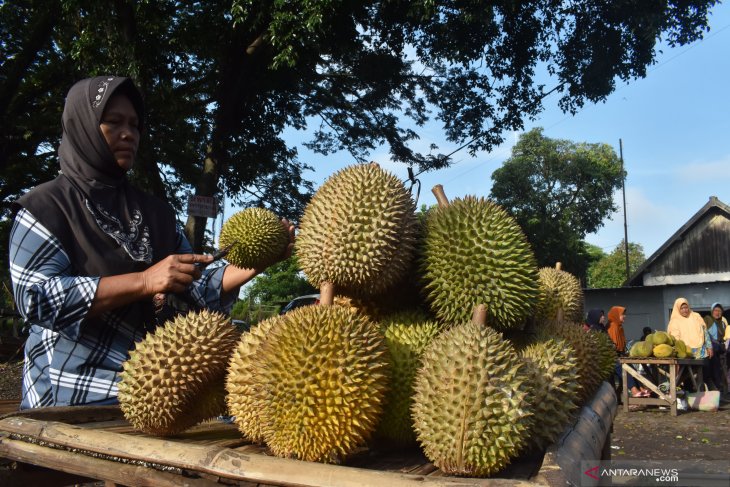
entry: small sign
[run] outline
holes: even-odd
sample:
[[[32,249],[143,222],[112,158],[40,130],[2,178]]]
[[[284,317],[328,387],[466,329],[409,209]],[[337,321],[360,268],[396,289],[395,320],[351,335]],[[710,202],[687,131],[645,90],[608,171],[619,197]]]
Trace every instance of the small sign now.
[[[216,218],[218,208],[216,200],[214,197],[202,196],[195,195],[189,197],[188,206],[188,216],[196,216],[210,218]]]

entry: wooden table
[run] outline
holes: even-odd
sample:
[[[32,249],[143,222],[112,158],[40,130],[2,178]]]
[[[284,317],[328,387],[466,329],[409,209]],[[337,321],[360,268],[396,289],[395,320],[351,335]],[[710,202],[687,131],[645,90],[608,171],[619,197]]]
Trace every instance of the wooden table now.
[[[447,475],[427,460],[419,449],[361,450],[348,459],[347,465],[331,465],[274,457],[262,446],[251,444],[242,438],[235,425],[217,421],[203,423],[175,436],[167,438],[152,437],[134,430],[124,418],[117,406],[64,407],[27,410],[0,418],[0,457],[19,462],[24,467],[15,470],[7,482],[0,476],[0,484],[58,486],[98,479],[106,481],[106,485],[170,487],[184,486],[211,487],[225,485],[247,486],[372,487],[535,487],[543,484],[534,477],[542,466],[543,455],[526,456],[516,460],[496,478],[458,478]],[[40,470],[27,468],[27,463],[44,468]],[[59,472],[75,477],[59,477]]]
[[[677,416],[677,384],[686,378],[690,380],[694,388],[698,391],[702,390],[704,382],[702,368],[705,362],[697,359],[662,358],[650,357],[644,358],[634,357],[619,357],[622,368],[622,382],[623,386],[622,399],[624,411],[629,412],[630,405],[652,405],[669,407],[672,415]],[[629,388],[627,384],[628,375],[632,376],[639,383],[654,393],[658,397],[641,398],[631,397]],[[670,387],[668,393],[663,393],[659,388],[659,384],[664,381],[660,379],[668,379]],[[632,365],[641,365],[647,367],[650,372],[649,376],[640,374]]]

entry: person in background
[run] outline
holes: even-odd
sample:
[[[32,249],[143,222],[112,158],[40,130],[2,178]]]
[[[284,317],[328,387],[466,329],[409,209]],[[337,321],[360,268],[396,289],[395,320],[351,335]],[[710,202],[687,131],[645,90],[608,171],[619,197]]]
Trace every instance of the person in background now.
[[[588,313],[584,327],[585,331],[592,330],[606,333],[605,322],[605,314],[603,310],[599,309],[591,309]]]
[[[608,324],[607,331],[616,348],[618,355],[625,355],[626,341],[623,326],[625,316],[626,308],[619,306],[614,306],[609,310],[608,317]]]
[[[651,327],[644,327],[642,330],[642,336],[640,340],[643,341],[645,341],[648,335],[653,333],[653,331]]]
[[[716,388],[722,390],[726,390],[726,374],[723,366],[722,359],[726,352],[724,339],[727,329],[727,324],[723,316],[724,309],[720,303],[714,303],[711,308],[711,315],[705,318],[708,334],[710,338],[712,350],[712,354],[709,359],[709,363],[705,371],[707,378],[711,378]]]
[[[626,355],[627,342],[623,328],[625,317],[626,307],[614,306],[609,311],[607,332],[613,343],[616,348],[617,356],[620,357]],[[633,397],[648,397],[650,394],[648,390],[637,388],[636,380],[629,374],[627,377],[627,385]],[[617,359],[615,371],[615,379],[619,389],[622,387],[621,364]]]
[[[710,358],[712,355],[712,347],[710,338],[703,318],[697,313],[692,311],[687,300],[681,297],[676,299],[673,308],[667,328],[667,333],[676,339],[680,339],[684,342],[695,358],[700,359]]]

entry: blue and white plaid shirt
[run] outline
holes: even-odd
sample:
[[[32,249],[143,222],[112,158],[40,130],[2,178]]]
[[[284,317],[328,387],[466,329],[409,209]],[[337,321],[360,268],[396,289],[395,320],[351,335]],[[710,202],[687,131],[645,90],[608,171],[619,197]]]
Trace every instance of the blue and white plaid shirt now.
[[[133,322],[129,307],[123,307],[104,313],[94,321],[84,321],[92,303],[101,277],[78,276],[60,242],[24,208],[16,216],[10,238],[10,270],[16,304],[20,313],[30,326],[30,335],[26,342],[21,409],[28,408],[110,402],[117,396],[117,384],[122,366],[134,344],[144,337],[146,330],[143,324]],[[221,296],[221,286],[225,263],[219,262],[208,267],[199,280],[195,281],[189,290],[189,296],[201,307],[229,312],[235,296]],[[177,253],[192,253],[191,246],[178,227]]]

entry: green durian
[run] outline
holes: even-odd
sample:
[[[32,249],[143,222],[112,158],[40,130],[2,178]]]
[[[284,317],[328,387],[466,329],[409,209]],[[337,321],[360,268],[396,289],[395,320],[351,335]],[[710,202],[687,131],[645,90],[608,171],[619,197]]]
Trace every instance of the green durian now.
[[[384,331],[385,342],[388,348],[391,367],[391,385],[386,397],[386,406],[377,431],[378,436],[402,444],[412,443],[416,439],[413,427],[411,408],[413,401],[413,385],[417,371],[421,364],[421,357],[427,345],[437,336],[441,329],[438,323],[430,320],[425,314],[416,312],[401,312],[384,318],[381,323]]]
[[[670,344],[670,336],[665,332],[661,331],[657,331],[652,334],[652,339],[651,341],[654,346],[665,344]]]
[[[226,367],[240,335],[227,317],[219,313],[204,311],[176,317],[146,336],[130,353],[130,357],[123,365],[121,380],[118,384],[120,407],[126,419],[137,429],[153,435],[174,435],[202,421],[224,413],[223,385]]]
[[[615,371],[617,356],[615,345],[607,333],[592,330],[588,330],[588,334],[594,342],[595,367],[598,369],[601,381],[610,379],[613,375]]]
[[[596,343],[592,335],[583,330],[582,323],[564,322],[550,322],[540,328],[538,332],[538,341],[545,341],[551,339],[564,339],[573,350],[578,366],[578,375],[576,379],[580,385],[577,401],[580,406],[591,397],[603,379],[603,372],[597,365],[595,354]]]
[[[652,334],[649,334],[645,337],[644,342],[652,346],[653,348],[654,344],[654,333],[650,333]]]
[[[570,422],[577,406],[574,402],[577,398],[579,385],[575,380],[578,370],[578,365],[572,349],[564,340],[550,340],[532,344],[522,350],[521,356],[533,373],[531,401],[534,412],[534,421],[527,438],[528,445],[542,449],[555,441]]]
[[[413,416],[417,437],[427,457],[445,473],[450,475],[483,476],[491,475],[504,467],[523,449],[533,419],[529,399],[529,371],[510,343],[498,332],[488,327],[469,322],[446,330],[433,340],[424,353],[423,364],[416,377]]]
[[[393,287],[405,274],[411,266],[416,241],[417,223],[415,212],[415,204],[408,191],[400,180],[375,164],[371,163],[347,167],[328,178],[315,194],[305,209],[298,234],[295,248],[299,263],[309,282],[318,288],[324,281],[334,284],[338,292],[350,296],[370,296],[382,293]]]
[[[674,348],[675,351],[678,358],[686,358],[689,354],[689,352],[687,348],[685,343],[681,340],[679,339],[675,339]]]
[[[633,344],[629,352],[629,356],[632,357],[642,358],[651,356],[652,354],[653,347],[651,343],[646,341],[640,341]]]
[[[226,258],[231,264],[241,268],[265,268],[282,256],[289,242],[289,235],[277,215],[269,210],[261,208],[248,208],[234,214],[223,224],[220,235],[219,245],[222,249],[231,246]]]
[[[655,357],[662,358],[672,357],[674,355],[674,351],[673,347],[667,344],[660,344],[653,347],[653,354]]]
[[[263,434],[261,428],[260,413],[264,396],[261,389],[262,385],[256,378],[261,367],[266,366],[258,360],[258,353],[270,333],[272,328],[283,319],[279,316],[275,316],[259,323],[243,334],[229,362],[226,384],[228,410],[241,432],[254,443],[263,443]]]
[[[338,463],[360,446],[371,436],[382,413],[383,401],[388,385],[389,364],[384,339],[376,324],[363,315],[338,306],[319,305],[298,308],[280,317],[281,321],[270,330],[270,334],[257,354],[256,359],[261,365],[257,380],[261,381],[253,390],[263,392],[260,412],[263,437],[272,452],[277,456],[329,463]]]
[[[583,292],[579,279],[570,273],[551,267],[544,267],[539,270],[540,299],[534,315],[538,321],[550,321],[558,319],[560,314],[567,321],[581,321],[583,314]]]
[[[474,307],[480,303],[487,306],[487,325],[505,330],[522,327],[535,306],[539,293],[536,262],[531,248],[518,224],[506,211],[496,204],[486,199],[468,196],[463,199],[456,199],[446,206],[432,209],[428,214],[422,264],[427,300],[438,319],[444,323],[459,323],[469,321]]]

